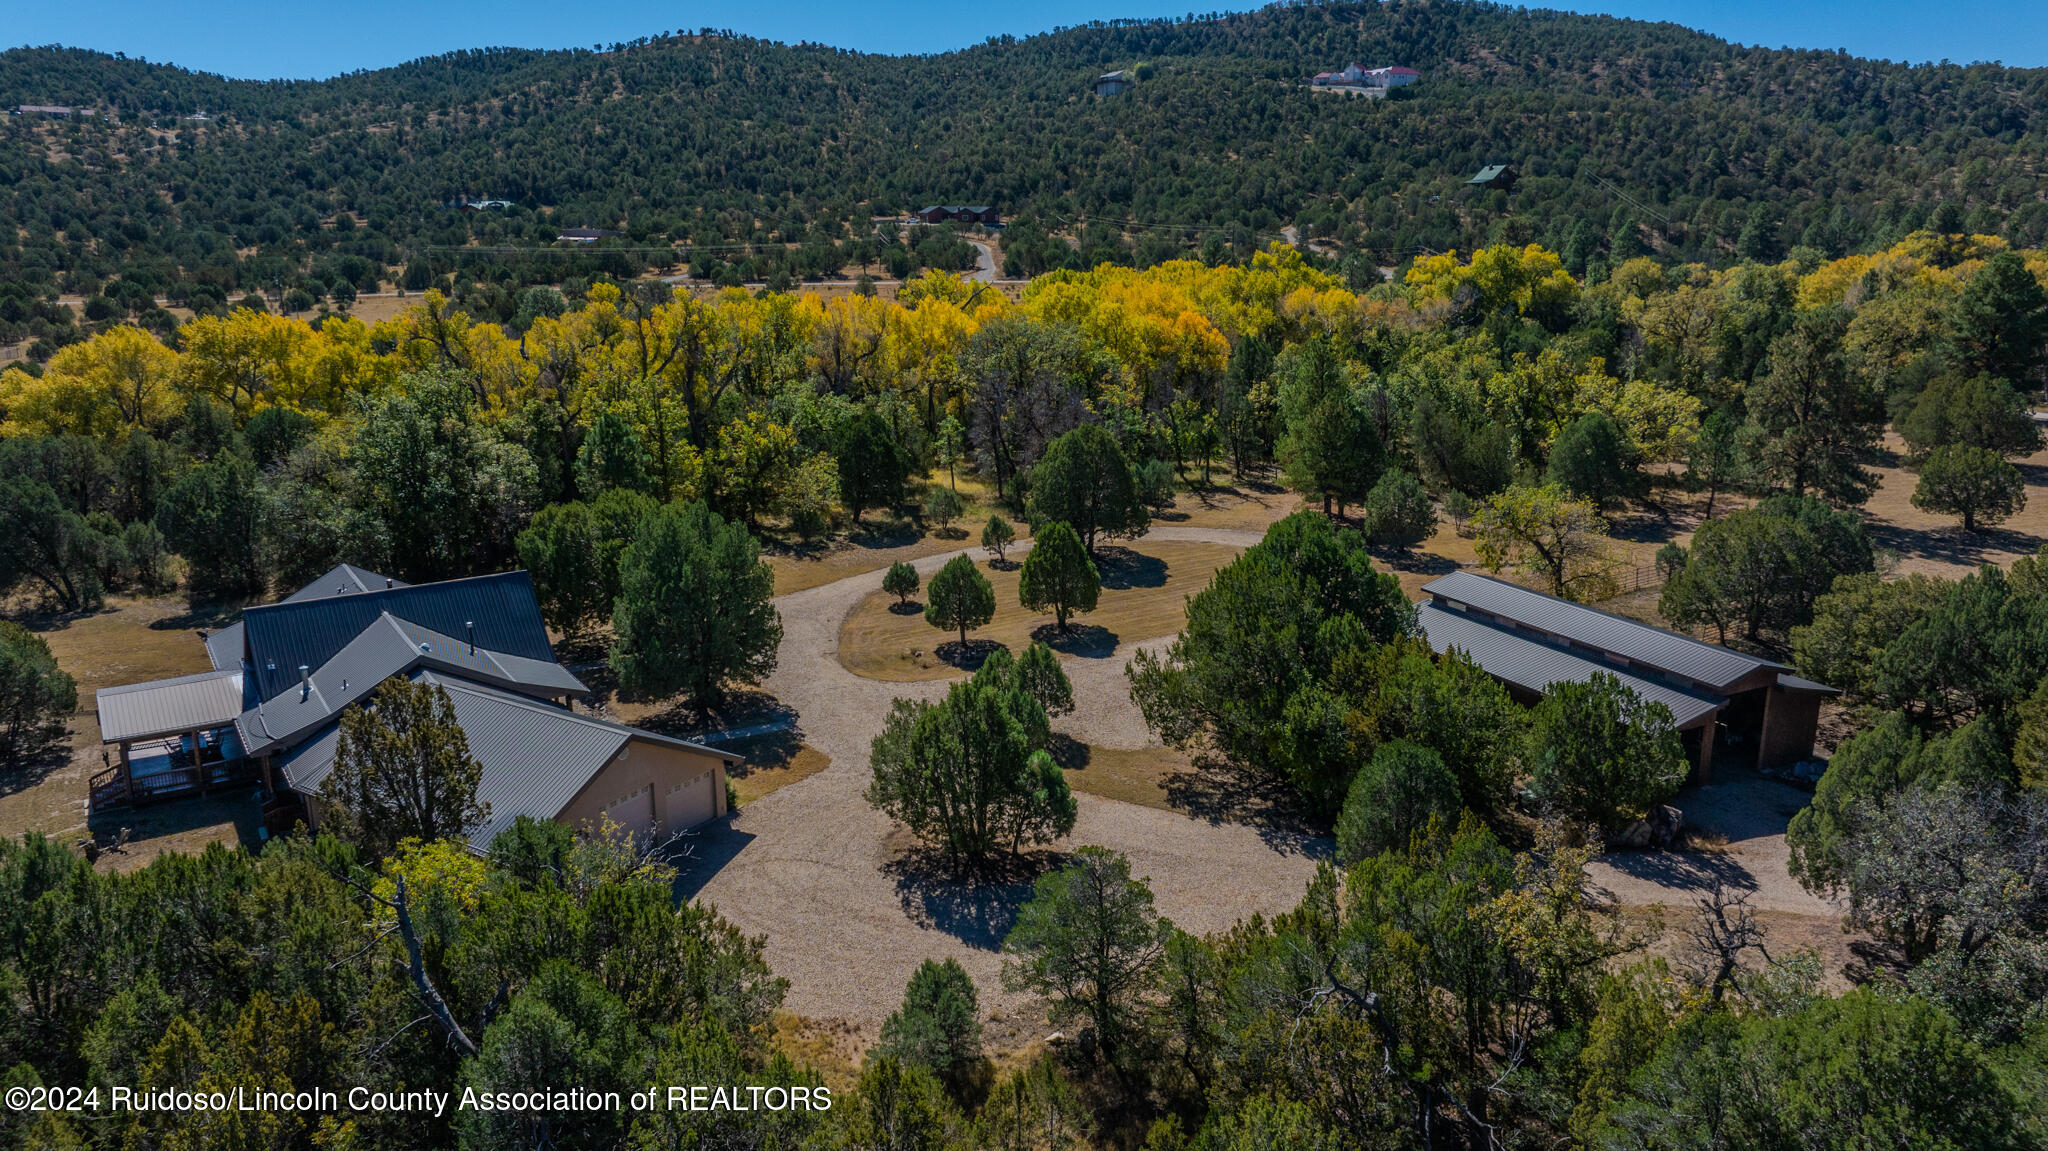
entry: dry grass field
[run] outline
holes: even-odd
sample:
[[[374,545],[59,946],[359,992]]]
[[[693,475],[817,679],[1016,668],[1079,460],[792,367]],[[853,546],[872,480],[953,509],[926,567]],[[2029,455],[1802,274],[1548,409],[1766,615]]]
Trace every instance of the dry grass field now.
[[[99,612],[72,618],[25,617],[24,622],[48,642],[60,665],[78,681],[79,709],[70,722],[70,751],[0,776],[0,834],[12,836],[35,830],[68,841],[90,833],[108,840],[127,827],[132,835],[126,851],[101,856],[100,866],[114,870],[140,866],[164,851],[198,851],[210,842],[253,842],[259,807],[240,791],[109,813],[87,823],[86,798],[90,777],[104,767],[93,694],[104,687],[210,670],[204,648],[194,629],[220,622],[191,617],[182,598],[171,596],[144,598],[116,596]]]
[[[832,762],[829,756],[800,742],[794,733],[783,732],[726,742],[720,747],[745,757],[745,762],[730,770],[729,778],[742,806],[782,788],[825,770]]]
[[[1185,620],[1185,597],[1206,586],[1214,572],[1235,557],[1238,549],[1213,544],[1141,539],[1100,549],[1103,586],[1097,610],[1071,619],[1067,636],[1054,634],[1051,616],[1028,611],[1018,601],[1019,565],[1007,564],[1000,570],[981,564],[995,591],[996,615],[988,625],[968,633],[971,650],[994,642],[1018,651],[1040,638],[1066,654],[1108,655],[1118,644],[1178,633]],[[871,679],[905,682],[950,678],[960,673],[959,661],[949,662],[938,654],[942,645],[958,645],[957,634],[933,629],[923,618],[921,597],[900,606],[894,596],[875,591],[850,613],[840,631],[837,658],[848,670]]]
[[[1172,803],[1169,782],[1173,777],[1193,770],[1193,763],[1187,755],[1173,748],[1157,746],[1129,749],[1082,745],[1063,758],[1069,761],[1063,772],[1070,789],[1099,797],[1170,811],[1185,812],[1185,806]]]

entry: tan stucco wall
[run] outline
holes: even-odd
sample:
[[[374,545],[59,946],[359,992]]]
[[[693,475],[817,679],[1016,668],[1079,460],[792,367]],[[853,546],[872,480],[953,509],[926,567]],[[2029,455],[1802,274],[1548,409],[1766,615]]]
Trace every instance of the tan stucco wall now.
[[[679,831],[725,813],[725,762],[717,756],[684,750],[634,738],[584,788],[555,818],[572,827],[596,826],[602,813],[620,800],[651,788],[655,817],[663,832]]]

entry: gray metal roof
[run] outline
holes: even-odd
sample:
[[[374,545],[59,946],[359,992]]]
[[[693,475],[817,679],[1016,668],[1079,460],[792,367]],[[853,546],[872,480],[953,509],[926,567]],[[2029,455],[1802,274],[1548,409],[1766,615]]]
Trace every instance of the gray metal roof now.
[[[521,815],[552,820],[629,741],[635,738],[713,755],[732,763],[731,753],[574,713],[556,706],[443,675],[421,671],[413,679],[443,686],[481,772],[478,798],[491,806],[489,818],[470,840],[483,847]],[[316,794],[332,768],[338,741],[338,724],[333,724],[282,762],[286,784],[303,794]]]
[[[1841,689],[1822,684],[1789,673],[1779,674],[1777,680],[1778,686],[1787,690],[1817,692],[1835,695],[1841,694]]]
[[[446,636],[468,637],[465,625],[472,623],[477,646],[525,660],[555,662],[529,576],[522,571],[425,584],[297,600],[246,609],[243,620],[258,697],[267,702],[299,687],[298,665],[322,668],[384,613]]]
[[[245,746],[251,755],[293,744],[368,694],[389,677],[423,667],[517,689],[532,689],[547,694],[587,695],[587,687],[559,663],[492,651],[397,618],[386,612],[378,615],[326,663],[309,672],[304,686],[298,683],[296,666],[291,671],[294,686],[244,712],[238,725]]]
[[[243,675],[237,670],[209,672],[99,690],[96,703],[103,742],[109,743],[226,726],[242,713],[243,702]]]
[[[1515,633],[1510,629],[1469,617],[1459,611],[1424,603],[1417,610],[1418,622],[1433,650],[1440,654],[1454,647],[1464,651],[1488,674],[1530,691],[1541,693],[1558,682],[1586,682],[1596,673],[1611,674],[1643,698],[1661,702],[1671,710],[1676,727],[1685,728],[1725,705],[1727,699],[1684,690],[1661,681],[1632,673],[1626,669]]]
[[[377,573],[343,562],[280,602],[293,603],[341,595],[412,586]]]
[[[1438,600],[1463,603],[1537,630],[1626,657],[1632,661],[1717,689],[1724,689],[1759,669],[1791,670],[1777,663],[1707,643],[1677,633],[1547,595],[1505,581],[1460,570],[1433,581],[1421,590]]]
[[[204,640],[210,662],[216,670],[237,670],[242,667],[245,645],[245,630],[242,622],[238,621],[226,627],[207,634]]]

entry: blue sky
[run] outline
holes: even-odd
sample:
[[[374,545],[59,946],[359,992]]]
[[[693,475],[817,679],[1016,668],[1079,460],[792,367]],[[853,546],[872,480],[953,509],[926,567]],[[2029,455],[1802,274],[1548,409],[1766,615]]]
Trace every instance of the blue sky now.
[[[1029,4],[964,4],[939,0],[695,0],[686,3],[631,0],[569,5],[557,0],[371,0],[316,4],[295,0],[66,0],[0,0],[0,46],[55,43],[119,52],[243,78],[322,77],[466,47],[497,45],[542,48],[608,43],[673,29],[711,27],[790,42],[806,40],[873,52],[910,53],[946,51],[1001,33],[1024,35],[1098,18],[1169,15],[1171,0],[1044,0]],[[1855,54],[1907,61],[1995,59],[2018,66],[2048,66],[2048,3],[2038,0],[1631,0],[1553,0],[1547,6],[1677,22],[1745,43],[1848,50]]]

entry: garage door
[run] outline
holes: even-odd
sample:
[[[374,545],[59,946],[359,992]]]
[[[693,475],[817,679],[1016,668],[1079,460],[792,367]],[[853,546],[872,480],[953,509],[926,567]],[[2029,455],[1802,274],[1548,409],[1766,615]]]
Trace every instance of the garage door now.
[[[672,827],[677,830],[695,826],[711,819],[716,813],[715,791],[717,772],[706,771],[675,786],[669,793],[667,806]]]
[[[604,814],[610,821],[631,832],[639,842],[645,843],[655,834],[654,796],[652,786],[642,788],[605,808]]]

